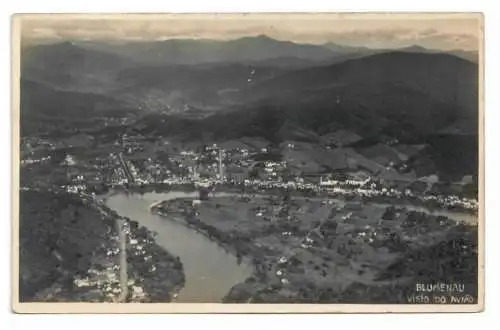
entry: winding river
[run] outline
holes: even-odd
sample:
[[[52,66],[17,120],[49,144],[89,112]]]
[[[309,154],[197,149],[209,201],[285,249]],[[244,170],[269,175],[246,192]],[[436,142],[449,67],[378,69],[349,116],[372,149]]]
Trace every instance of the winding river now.
[[[149,209],[152,204],[159,201],[182,197],[193,197],[198,195],[194,193],[179,192],[178,191],[165,193],[126,194],[122,193],[114,194],[106,198],[105,202],[107,206],[114,210],[120,215],[136,221],[141,225],[157,233],[157,243],[163,247],[172,254],[179,257],[184,266],[185,278],[185,285],[174,302],[188,302],[209,303],[220,302],[235,284],[242,282],[252,274],[253,268],[245,263],[238,264],[237,258],[203,235],[174,220],[170,221],[157,215],[150,213]]]
[[[157,193],[133,194],[118,193],[112,194],[105,199],[105,204],[120,215],[136,221],[147,228],[157,233],[157,243],[174,255],[178,256],[183,264],[186,279],[185,286],[174,301],[179,302],[220,302],[235,284],[242,282],[252,274],[253,269],[250,265],[243,263],[239,264],[236,257],[225,250],[216,243],[194,230],[174,220],[170,220],[151,213],[149,209],[154,202],[184,197],[197,197],[197,192],[170,191],[166,193]],[[443,210],[430,211],[423,207],[405,205],[409,209],[439,215],[444,215],[452,219],[472,223],[477,223],[477,217],[468,214]],[[232,194],[217,193],[219,196]],[[341,205],[343,201],[337,200]]]

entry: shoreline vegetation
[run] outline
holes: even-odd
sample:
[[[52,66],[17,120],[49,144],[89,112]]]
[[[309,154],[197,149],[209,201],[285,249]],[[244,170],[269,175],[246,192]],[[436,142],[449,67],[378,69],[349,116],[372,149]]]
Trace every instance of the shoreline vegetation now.
[[[340,237],[334,232],[330,241],[326,238],[318,245],[303,246],[303,251],[290,253],[287,246],[281,242],[265,245],[252,239],[253,233],[260,242],[260,236],[266,232],[280,235],[281,231],[288,230],[298,236],[311,237],[310,232],[304,236],[304,230],[289,227],[282,221],[264,225],[258,224],[246,233],[230,228],[224,228],[228,219],[219,219],[209,212],[214,210],[228,212],[224,205],[237,203],[237,197],[224,196],[211,199],[198,206],[194,206],[193,198],[176,198],[155,203],[151,207],[151,212],[165,218],[182,223],[216,242],[227,251],[237,256],[239,263],[244,261],[253,265],[254,273],[242,283],[236,284],[227,294],[222,302],[229,303],[397,303],[411,303],[410,297],[418,280],[439,279],[445,281],[453,278],[466,284],[466,292],[477,300],[477,277],[471,264],[477,263],[477,251],[461,251],[468,243],[477,246],[477,227],[469,225],[457,223],[445,217],[410,211],[403,225],[405,232],[400,236],[394,232],[386,233],[386,238],[369,243],[356,241],[359,237],[352,237],[352,232],[344,233],[348,237],[347,244],[337,244],[333,242]],[[420,230],[436,231],[440,237],[433,242],[411,244]],[[383,263],[383,267],[370,265],[369,258],[379,258],[372,253],[382,252],[387,258]],[[339,279],[342,271],[353,272],[354,280]],[[387,213],[405,210],[387,206],[383,217],[387,217]],[[364,232],[376,236],[376,227]],[[444,261],[436,260],[432,255],[441,255]],[[348,258],[353,258],[355,266],[349,263]],[[433,228],[427,228],[426,222],[432,223]],[[319,281],[314,272],[321,273]],[[308,273],[312,280],[305,279]],[[373,251],[362,251],[373,247]],[[457,265],[468,269],[457,269]],[[353,255],[353,247],[358,249]]]
[[[347,200],[355,199],[355,196],[349,195],[346,196],[340,193],[332,193],[325,191],[299,190],[274,188],[261,189],[252,187],[247,187],[240,185],[226,184],[228,185],[218,185],[218,189],[215,191],[215,195],[219,192],[226,193],[242,193],[266,195],[273,195],[286,193],[291,196],[304,197],[343,198]],[[404,207],[409,205],[426,208],[430,211],[437,210],[443,210],[477,216],[477,210],[456,206],[446,206],[440,205],[436,200],[426,200],[415,196],[411,197],[400,198],[391,196],[363,196],[361,199],[365,202],[370,202]],[[144,194],[145,193],[166,193],[172,191],[192,192],[196,190],[195,184],[146,184],[148,185],[130,186],[126,188],[119,186],[112,187],[108,193],[114,193],[119,192]]]
[[[223,237],[224,233],[217,231],[215,227],[205,224],[194,217],[180,213],[178,214],[169,214],[167,215],[159,210],[163,207],[166,201],[160,201],[150,206],[150,212],[168,220],[180,223],[193,230],[194,230],[215,243],[222,248],[225,252],[230,253],[237,257],[238,264],[245,263],[252,265],[253,270],[250,278],[260,277],[261,274],[255,264],[252,255],[248,254],[248,255],[236,245],[226,241]],[[235,287],[242,283],[238,283],[227,293],[222,302],[227,303],[231,303],[231,293]],[[172,202],[189,202],[193,200],[192,198],[177,198],[169,201]]]
[[[127,302],[169,302],[182,289],[185,280],[181,261],[155,243],[154,234],[146,228],[138,226],[136,222],[122,217],[89,195],[78,195],[56,190],[33,190],[20,192],[20,239],[23,244],[19,261],[20,280],[19,285],[21,302],[47,301],[52,302],[117,302],[121,293],[119,278],[120,267],[119,258],[119,236],[116,229],[116,222],[124,220],[126,231],[127,262],[128,272],[128,291]]]

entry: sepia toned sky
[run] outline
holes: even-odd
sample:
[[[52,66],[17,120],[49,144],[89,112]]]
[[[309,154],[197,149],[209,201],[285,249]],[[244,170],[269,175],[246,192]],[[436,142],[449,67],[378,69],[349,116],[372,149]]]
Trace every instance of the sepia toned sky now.
[[[477,14],[306,14],[225,14],[117,15],[70,15],[33,15],[22,17],[21,32],[24,43],[54,42],[60,40],[91,40],[112,42],[164,40],[174,38],[196,38],[225,40],[264,34],[275,39],[302,43],[321,44],[327,42],[333,42],[344,45],[378,48],[396,48],[417,44],[428,48],[448,50],[453,49],[478,50],[479,45],[481,17]]]

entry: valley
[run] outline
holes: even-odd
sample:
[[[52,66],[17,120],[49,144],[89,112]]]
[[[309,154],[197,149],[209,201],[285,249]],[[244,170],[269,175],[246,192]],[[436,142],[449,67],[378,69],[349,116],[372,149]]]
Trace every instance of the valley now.
[[[59,301],[116,301],[118,297],[118,234],[113,227],[117,220],[127,223],[126,248],[131,295],[126,301],[157,302],[305,303],[407,303],[415,284],[425,280],[443,281],[452,277],[467,287],[467,293],[477,299],[477,263],[479,195],[478,67],[477,54],[463,50],[441,51],[415,46],[387,49],[283,41],[260,35],[227,40],[189,39],[110,43],[82,40],[23,46],[21,62],[20,131],[21,240],[26,251],[21,262],[24,300]],[[47,242],[53,242],[51,249],[36,249]],[[197,251],[204,253],[203,262],[196,261]],[[44,205],[36,199],[58,201]]]

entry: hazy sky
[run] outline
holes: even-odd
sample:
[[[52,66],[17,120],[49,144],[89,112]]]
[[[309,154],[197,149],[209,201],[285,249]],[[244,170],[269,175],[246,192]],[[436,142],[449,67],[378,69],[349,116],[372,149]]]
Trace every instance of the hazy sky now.
[[[414,14],[356,14],[280,14],[228,14],[197,14],[179,15],[108,15],[104,16],[88,15],[69,16],[65,15],[33,15],[24,17],[21,26],[23,42],[49,42],[57,40],[149,41],[176,38],[236,39],[240,37],[264,34],[276,39],[305,43],[321,44],[329,41],[345,45],[385,48],[402,47],[416,44],[433,49],[456,49],[477,50],[479,46],[481,20],[478,14],[434,14],[430,15]]]

